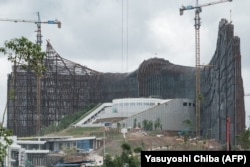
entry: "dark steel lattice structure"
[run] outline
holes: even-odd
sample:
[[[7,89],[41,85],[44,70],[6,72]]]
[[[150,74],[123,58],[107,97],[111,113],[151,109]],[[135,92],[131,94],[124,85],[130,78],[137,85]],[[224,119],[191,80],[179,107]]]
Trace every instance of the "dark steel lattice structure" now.
[[[42,127],[59,121],[65,115],[76,112],[91,104],[95,104],[110,101],[117,98],[138,97],[144,97],[177,98],[184,98],[195,99],[195,67],[188,67],[173,64],[166,60],[159,58],[152,58],[143,62],[136,71],[128,73],[104,73],[93,70],[86,67],[63,58],[55,51],[49,42],[47,44],[47,55],[44,61],[47,70],[41,80],[41,97],[40,116],[37,120],[36,105],[36,77],[33,72],[23,70],[18,67],[13,67],[13,72],[9,75],[8,82],[8,120],[7,124],[8,128],[12,129],[17,136],[27,136],[37,134],[36,125],[39,120]],[[214,55],[211,60],[210,64],[213,68],[201,68],[201,93],[205,99],[201,103],[201,135],[206,135],[208,130],[212,129],[211,136],[225,143],[225,118],[229,116],[231,119],[231,134],[232,142],[234,142],[234,138],[244,130],[245,124],[244,92],[241,74],[240,41],[238,37],[234,37],[233,30],[233,25],[223,19],[220,23],[218,36],[217,47]]]
[[[204,99],[202,102],[201,116],[201,128],[204,135],[211,132],[212,137],[222,141],[226,141],[226,121],[227,117],[230,117],[231,121],[230,127],[231,131],[230,132],[231,140],[234,144],[236,138],[245,128],[245,115],[244,94],[243,83],[241,73],[241,62],[240,45],[240,41],[239,37],[234,36],[234,26],[226,20],[222,19],[219,25],[218,38],[217,43],[217,47],[213,57],[210,62],[211,67],[206,67],[203,69],[201,78],[202,92]]]
[[[18,69],[9,76],[8,84],[9,90],[8,88],[9,95],[12,89],[16,97],[13,98],[9,96],[8,103],[8,127],[14,130],[14,134],[21,136],[33,135],[37,133],[36,127],[39,120],[42,126],[47,126],[54,122],[59,121],[64,115],[72,113],[84,108],[88,105],[98,102],[99,95],[97,78],[101,75],[99,72],[90,69],[84,66],[74,63],[59,56],[48,41],[47,46],[47,55],[44,61],[46,67],[46,71],[44,75],[41,79],[41,92],[40,90],[41,98],[41,111],[40,115],[37,114],[36,109],[36,75],[32,72],[25,71],[18,67],[12,67]]]

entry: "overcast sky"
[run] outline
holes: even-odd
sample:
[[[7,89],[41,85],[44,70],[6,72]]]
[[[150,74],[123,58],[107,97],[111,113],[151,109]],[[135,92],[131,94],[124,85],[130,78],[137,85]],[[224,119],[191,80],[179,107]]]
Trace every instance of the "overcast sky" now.
[[[163,58],[175,64],[190,66],[195,66],[195,49],[194,16],[194,11],[184,11],[184,15],[180,17],[179,8],[183,5],[195,5],[196,0],[7,0],[0,0],[0,18],[5,19],[12,19],[37,20],[37,12],[40,12],[41,21],[53,20],[57,19],[62,22],[62,28],[60,29],[55,25],[42,24],[43,46],[44,52],[46,48],[46,40],[49,40],[57,52],[63,57],[86,66],[92,69],[102,72],[129,72],[137,69],[140,63],[144,60],[155,57]],[[233,22],[235,35],[240,37],[241,41],[242,71],[245,93],[250,93],[250,55],[249,57],[250,49],[250,14],[249,10],[250,0],[235,0],[232,2],[227,2],[206,7],[204,7],[200,16],[202,24],[200,32],[201,40],[201,64],[208,64],[214,53],[217,41],[218,25],[221,18],[225,18]],[[0,31],[1,35],[0,46],[3,46],[4,41],[23,36],[36,43],[36,25],[32,23],[16,23],[4,21],[0,21]],[[7,90],[7,75],[10,71],[11,65],[3,55],[0,55],[0,64],[1,68],[0,73],[0,118],[5,107]],[[249,125],[250,105],[250,96],[245,96],[245,104],[247,115],[246,121],[247,126]],[[220,1],[221,0],[199,0],[200,4],[211,2]]]

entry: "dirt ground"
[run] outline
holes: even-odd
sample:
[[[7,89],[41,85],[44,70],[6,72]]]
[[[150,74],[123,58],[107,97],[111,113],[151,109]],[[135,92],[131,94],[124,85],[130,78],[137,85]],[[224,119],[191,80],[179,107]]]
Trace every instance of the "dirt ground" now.
[[[203,140],[197,140],[194,138],[189,138],[185,143],[184,141],[184,137],[173,134],[166,132],[150,134],[147,133],[142,131],[139,131],[135,132],[129,132],[125,134],[125,140],[122,135],[121,136],[120,138],[112,139],[107,138],[105,144],[105,150],[104,147],[103,147],[98,150],[99,154],[103,154],[103,153],[112,155],[116,155],[122,152],[121,145],[126,141],[131,147],[132,152],[135,148],[140,147],[144,150],[222,150],[222,146],[218,142],[213,139]]]

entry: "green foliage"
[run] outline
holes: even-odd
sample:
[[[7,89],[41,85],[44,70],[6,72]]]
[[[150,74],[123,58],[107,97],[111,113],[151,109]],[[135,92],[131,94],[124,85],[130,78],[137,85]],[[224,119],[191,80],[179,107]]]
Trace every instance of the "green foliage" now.
[[[43,72],[45,71],[45,67],[42,62],[46,54],[44,54],[46,53],[41,51],[41,47],[37,44],[35,44],[24,37],[20,37],[22,38],[16,38],[11,40],[4,43],[4,47],[0,47],[0,52],[5,54],[3,55],[8,55],[8,60],[16,65],[21,67],[24,69],[28,69],[28,68],[34,71],[38,77],[41,77]],[[1,125],[0,130],[0,135],[1,139],[0,146],[0,160],[2,163],[7,153],[6,151],[8,146],[12,144],[12,140],[8,139],[10,138],[8,137],[12,135],[12,131],[5,128],[4,129]],[[10,89],[8,96],[9,99],[14,99],[15,97],[15,91],[14,89]]]
[[[157,128],[161,128],[161,123],[160,118],[157,118],[155,121],[154,125],[155,131]]]
[[[117,127],[119,131],[121,129],[121,125],[118,121],[117,123]]]
[[[115,167],[114,164],[114,163],[111,156],[108,154],[105,156],[104,163],[103,167]]]
[[[138,122],[138,128],[141,128],[141,124],[142,123]]]
[[[143,129],[146,131],[152,131],[153,129],[153,122],[150,120],[151,121],[147,120],[143,120],[142,125],[143,123]]]
[[[182,122],[182,123],[184,127],[184,131],[183,129],[182,134],[184,138],[184,142],[186,145],[189,137],[189,133],[192,129],[193,126],[191,121],[188,119],[187,119]]]
[[[0,162],[2,163],[7,154],[7,150],[8,146],[12,144],[13,141],[10,138],[9,140],[9,136],[13,135],[12,134],[12,131],[8,129],[4,128],[1,125],[0,130],[0,138],[1,136],[0,143]]]
[[[12,88],[10,88],[8,96],[9,99],[13,100],[15,97],[15,90]]]
[[[110,155],[106,155],[105,157],[104,164],[102,167],[122,167],[126,166],[131,167],[139,167],[140,165],[139,159],[136,157],[131,155],[131,148],[129,144],[127,143],[123,143],[121,146],[121,147],[123,151],[121,154],[122,155],[116,155],[112,161],[112,157]]]
[[[42,134],[48,134],[53,132],[57,132],[62,130],[66,128],[71,124],[77,120],[79,118],[86,113],[92,108],[96,105],[93,104],[89,106],[84,109],[84,110],[70,114],[66,115],[62,118],[58,124],[56,123],[52,124],[47,127],[44,127],[42,130]]]
[[[142,125],[144,130],[146,130],[148,124],[148,120],[144,119],[146,120],[143,120]]]
[[[12,81],[12,83],[15,79],[16,71],[16,66],[20,67],[25,70],[29,69],[34,71],[37,77],[37,110],[38,118],[40,118],[40,107],[39,103],[40,105],[40,79],[45,71],[46,69],[44,64],[43,63],[44,58],[46,55],[46,53],[41,51],[41,46],[30,41],[26,38],[24,37],[20,37],[22,38],[15,38],[11,40],[4,43],[4,47],[0,47],[0,52],[5,53],[3,54],[8,55],[8,60],[13,63],[14,63],[14,77]],[[12,100],[15,96],[15,90],[13,89],[14,90],[10,89],[9,96]],[[40,127],[38,127],[39,129],[39,135],[40,133]],[[40,126],[40,121],[39,124]]]
[[[0,53],[1,52],[8,55],[8,60],[15,64],[15,65],[19,65],[24,69],[30,68],[31,69],[38,75],[36,76],[42,76],[42,74],[45,70],[45,67],[43,63],[42,62],[46,54],[46,53],[41,51],[41,47],[37,44],[34,43],[30,41],[26,38],[24,37],[20,37],[22,38],[16,38],[9,41],[6,41],[4,44],[5,47],[1,47],[0,49]]]
[[[131,151],[131,148],[129,144],[127,143],[123,143],[121,146],[121,147],[124,153],[125,152],[127,153]]]
[[[134,119],[133,129],[134,128],[136,128],[137,123],[137,119]]]
[[[75,147],[71,148],[66,146],[62,146],[62,148],[63,152],[67,155],[71,155],[76,153],[77,152],[77,148]]]
[[[239,142],[242,148],[245,149],[250,149],[250,128],[249,128],[243,132],[239,137],[238,140],[239,138]]]
[[[140,153],[142,150],[142,148],[140,147],[136,147],[134,150],[135,153]]]
[[[201,93],[200,95],[199,93],[198,98],[200,101],[204,100],[204,97]]]
[[[192,127],[190,126],[192,126],[192,122],[188,119],[187,119],[182,122],[184,126]]]

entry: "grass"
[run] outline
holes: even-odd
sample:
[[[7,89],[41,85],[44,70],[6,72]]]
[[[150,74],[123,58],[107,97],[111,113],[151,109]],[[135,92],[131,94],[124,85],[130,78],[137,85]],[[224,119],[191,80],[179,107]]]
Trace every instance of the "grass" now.
[[[97,136],[93,134],[97,133],[95,134],[102,133],[103,133],[103,128],[99,127],[68,127],[68,128],[64,130],[57,133],[56,135],[65,136],[83,137],[86,136]]]
[[[100,106],[102,104],[99,104],[94,106],[93,104],[94,108],[93,106],[89,111],[86,112],[77,119],[70,124],[74,124],[78,122],[94,111],[94,110]]]

